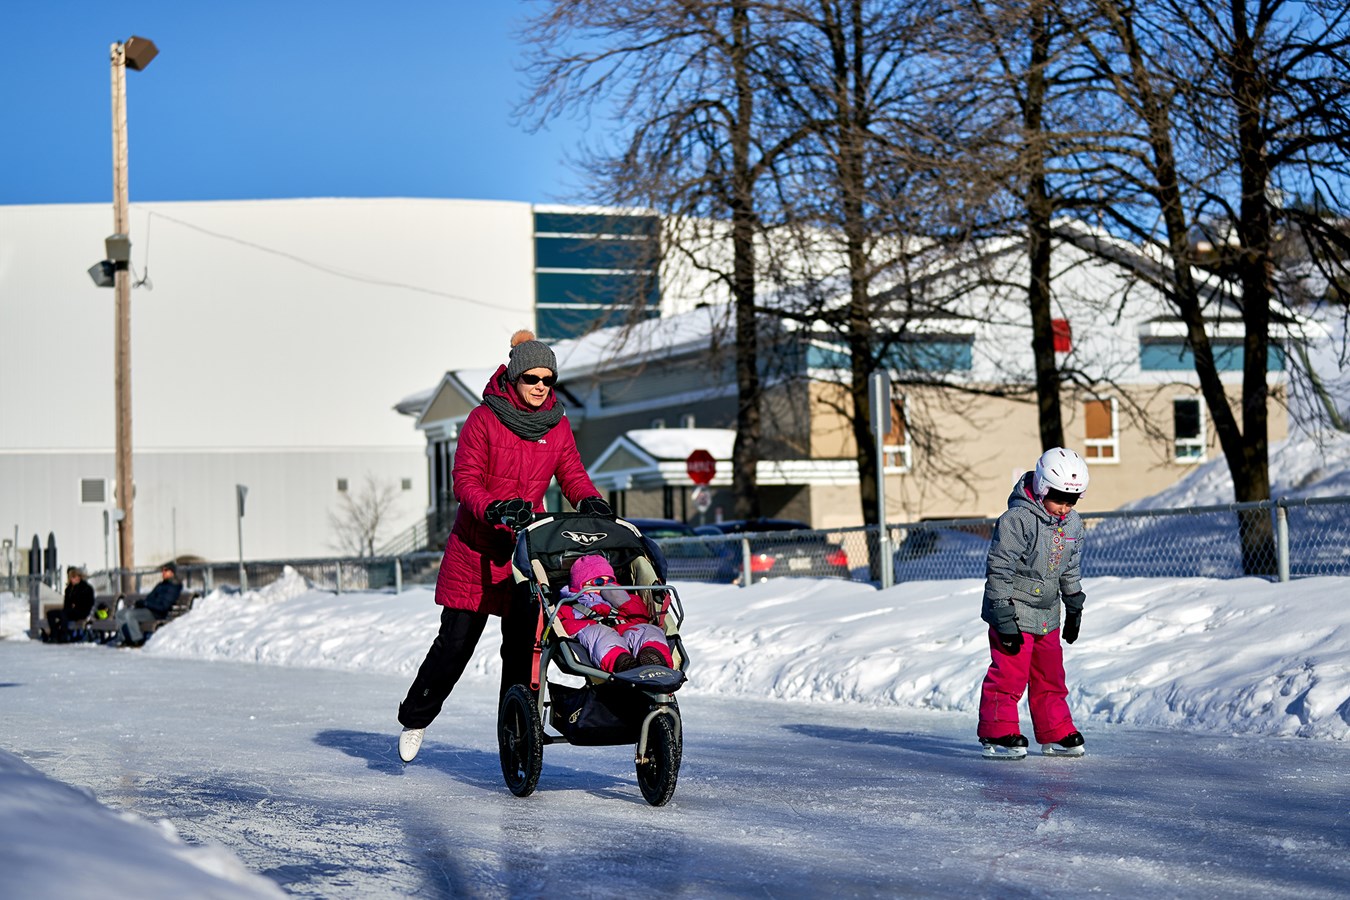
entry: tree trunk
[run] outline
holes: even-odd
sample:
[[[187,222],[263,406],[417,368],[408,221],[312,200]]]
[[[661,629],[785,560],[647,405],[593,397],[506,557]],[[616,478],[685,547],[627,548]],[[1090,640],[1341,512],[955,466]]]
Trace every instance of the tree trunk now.
[[[1037,1],[1030,12],[1032,24],[1031,64],[1028,73],[1027,95],[1023,119],[1024,162],[1027,179],[1026,199],[1029,269],[1028,300],[1032,331],[1031,344],[1035,366],[1039,431],[1042,449],[1064,446],[1059,373],[1055,354],[1051,300],[1052,255],[1051,232],[1053,204],[1048,190],[1046,172],[1046,138],[1043,121],[1046,92],[1046,69],[1049,53],[1049,32],[1044,4]]]
[[[750,26],[746,0],[734,0],[732,15],[732,63],[736,89],[737,116],[731,126],[732,160],[732,228],[733,262],[732,293],[735,310],[736,336],[737,423],[732,462],[736,518],[758,518],[761,512],[756,474],[761,429],[758,342],[755,307],[756,280],[755,255],[754,181],[751,171],[751,127],[754,111],[754,95],[749,76],[747,59]]]

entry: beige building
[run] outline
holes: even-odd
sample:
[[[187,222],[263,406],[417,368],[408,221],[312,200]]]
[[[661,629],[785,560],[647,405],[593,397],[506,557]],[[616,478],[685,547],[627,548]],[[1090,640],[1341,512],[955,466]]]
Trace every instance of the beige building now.
[[[591,476],[623,515],[677,517],[695,523],[733,517],[729,469],[735,422],[735,392],[726,306],[710,305],[622,330],[612,329],[555,344],[561,368],[559,388]],[[1040,454],[1028,313],[1016,297],[975,290],[927,321],[911,322],[891,370],[894,427],[887,440],[886,521],[996,516],[1005,508],[1010,486]],[[1089,459],[1093,480],[1083,510],[1112,510],[1153,494],[1220,453],[1180,326],[1162,299],[1117,268],[1060,244],[1054,293],[1058,363],[1095,388],[1066,390],[1062,396],[1066,443]],[[863,521],[845,363],[836,338],[818,330],[784,329],[766,343],[763,455],[757,469],[764,515],[803,520],[823,529],[859,525]],[[490,369],[448,373],[437,388],[401,403],[427,437],[435,485],[447,514],[451,508],[449,475],[458,425],[477,402]],[[1238,403],[1241,385],[1240,321],[1217,315],[1211,334],[1231,402]],[[1268,361],[1272,443],[1287,436],[1283,358],[1276,349]],[[684,464],[693,449],[708,449],[718,468],[703,504]],[[1002,253],[1002,283],[1019,284],[1020,253]],[[939,274],[928,284],[935,292],[950,286],[952,276]]]

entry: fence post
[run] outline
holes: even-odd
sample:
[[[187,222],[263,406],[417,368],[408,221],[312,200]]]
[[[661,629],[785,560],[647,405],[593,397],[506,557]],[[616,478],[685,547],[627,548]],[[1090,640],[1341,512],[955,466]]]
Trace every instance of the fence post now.
[[[748,587],[751,583],[752,576],[751,557],[751,552],[748,538],[742,538],[740,542],[742,553],[742,587]]]
[[[336,592],[339,596],[343,591],[342,570],[342,565],[341,561],[336,561]]]
[[[401,594],[402,590],[403,576],[401,561],[401,557],[396,557],[394,561],[395,589],[395,594]]]
[[[1276,511],[1277,533],[1277,550],[1279,582],[1288,582],[1290,578],[1289,537],[1287,515],[1287,510],[1282,501],[1277,504]]]

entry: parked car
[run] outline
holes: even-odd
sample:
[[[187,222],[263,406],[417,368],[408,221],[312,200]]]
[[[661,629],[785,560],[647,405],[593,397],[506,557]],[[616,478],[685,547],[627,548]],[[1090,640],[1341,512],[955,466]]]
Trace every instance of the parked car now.
[[[950,527],[919,526],[911,527],[894,552],[894,581],[906,581],[957,578],[978,578],[983,576],[990,540],[988,527],[972,530]]]
[[[679,520],[655,518],[626,518],[646,536],[658,544],[667,562],[667,578],[671,581],[701,581],[727,584],[734,581],[739,571],[734,560],[729,560],[726,554],[699,537],[691,526]]]
[[[751,578],[756,582],[778,577],[824,577],[851,578],[847,555],[840,544],[829,541],[826,536],[813,530],[808,523],[792,520],[760,518],[749,520],[731,520],[700,526],[694,532],[711,536],[749,535]],[[718,543],[734,562],[739,580],[742,566],[742,551],[740,542],[729,539]]]

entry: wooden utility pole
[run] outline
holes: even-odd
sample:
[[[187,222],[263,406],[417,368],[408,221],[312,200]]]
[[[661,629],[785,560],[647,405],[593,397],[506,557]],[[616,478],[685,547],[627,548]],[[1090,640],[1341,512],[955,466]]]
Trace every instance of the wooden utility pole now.
[[[115,313],[115,423],[116,433],[115,454],[116,502],[123,514],[117,524],[120,553],[118,566],[122,571],[122,593],[133,591],[131,572],[134,568],[134,486],[132,452],[131,372],[130,349],[130,263],[116,261],[114,269]],[[114,234],[129,236],[128,149],[126,103],[126,68],[125,45],[120,42],[111,45],[110,53],[112,88],[113,142]]]

